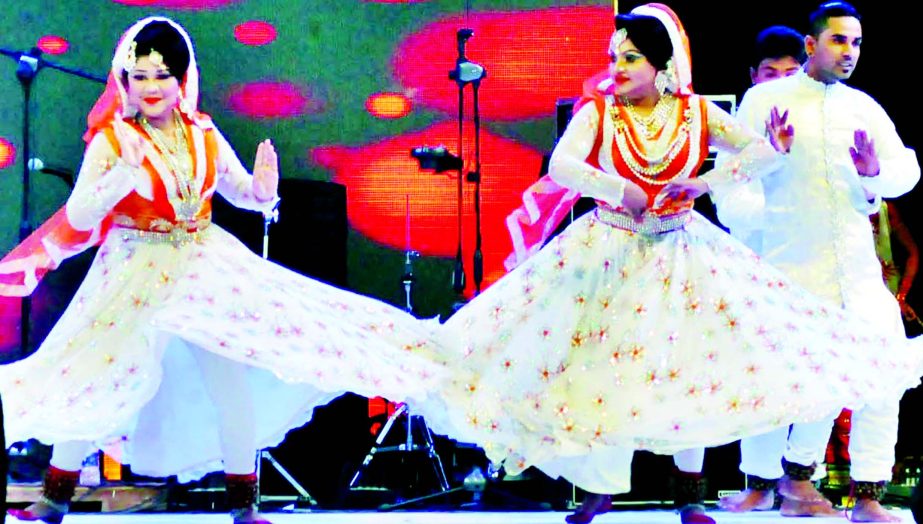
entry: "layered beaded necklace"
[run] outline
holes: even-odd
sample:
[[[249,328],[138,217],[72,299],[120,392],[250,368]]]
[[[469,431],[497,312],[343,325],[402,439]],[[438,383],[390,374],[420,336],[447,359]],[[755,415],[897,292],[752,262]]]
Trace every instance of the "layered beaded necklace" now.
[[[165,133],[155,127],[143,116],[138,116],[137,121],[153,142],[174,178],[179,192],[179,200],[170,199],[176,212],[178,221],[193,221],[202,204],[200,196],[195,189],[195,179],[193,171],[192,159],[189,151],[184,124],[178,114],[173,111],[174,125],[172,146]]]
[[[674,131],[667,136],[663,134],[670,116],[678,105],[675,97],[667,95],[661,97],[648,119],[656,127],[651,134],[642,129],[642,140],[635,131],[639,127],[653,128],[643,120],[639,122],[630,106],[613,102],[609,108],[610,117],[615,129],[615,145],[621,158],[639,179],[651,185],[665,185],[677,177],[660,178],[661,174],[668,168],[690,140],[688,131],[692,117],[690,110],[684,111],[683,118]],[[662,151],[662,154],[648,153],[649,150]],[[657,139],[653,144],[646,144],[644,140],[651,141]],[[658,107],[667,107],[658,112]]]

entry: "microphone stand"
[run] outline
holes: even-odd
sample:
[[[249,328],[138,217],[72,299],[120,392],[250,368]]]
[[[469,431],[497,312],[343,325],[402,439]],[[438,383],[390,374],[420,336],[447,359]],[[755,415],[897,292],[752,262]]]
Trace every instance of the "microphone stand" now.
[[[480,206],[481,171],[480,158],[480,122],[478,100],[478,91],[480,82],[487,74],[482,66],[469,61],[465,55],[466,42],[475,34],[472,29],[463,28],[458,30],[456,35],[458,55],[455,67],[449,74],[449,78],[455,81],[458,86],[458,158],[463,159],[464,88],[468,83],[472,84],[473,90],[475,137],[475,171],[470,173],[465,178],[463,162],[459,162],[457,191],[458,205],[458,246],[456,255],[455,270],[453,274],[453,288],[460,294],[465,286],[462,256],[462,223],[463,179],[475,183],[476,245],[473,260],[473,274],[475,282],[475,295],[479,294],[483,275],[483,263]]]
[[[459,160],[457,179],[457,248],[453,276],[453,289],[457,294],[461,295],[466,285],[462,253],[463,207],[463,182],[464,176],[463,153],[464,88],[465,84],[460,78],[460,73],[461,64],[468,60],[465,57],[465,45],[468,38],[474,34],[470,29],[468,34],[463,33],[464,29],[457,31],[457,43],[458,55],[455,68],[449,72],[449,78],[455,80],[458,86],[458,141],[457,152]]]
[[[295,502],[296,507],[314,506],[318,504],[307,489],[274,457],[268,449],[257,450],[256,464],[257,486],[256,503],[259,508],[265,498],[261,490],[263,466],[261,461],[266,460],[285,480],[299,494]],[[279,221],[279,207],[282,200],[278,200],[271,210],[263,213],[262,259],[269,260],[269,233],[270,225]]]
[[[416,281],[413,269],[413,259],[419,257],[420,253],[412,249],[411,244],[410,227],[409,194],[405,198],[405,231],[404,272],[401,279],[405,296],[405,311],[412,315],[414,314],[413,293],[413,287]]]
[[[473,274],[475,285],[475,297],[480,293],[483,279],[483,255],[482,250],[481,205],[481,160],[480,137],[479,92],[480,78],[472,82],[473,94],[473,110],[475,150],[475,170],[468,173],[467,180],[475,184],[475,191],[474,204],[476,223],[476,245],[473,260]]]
[[[263,233],[262,254],[262,258],[268,260],[269,250],[269,230],[272,223],[278,222],[279,218],[279,205],[281,201],[279,201],[273,206],[272,210],[263,214]]]
[[[58,70],[65,73],[105,84],[105,79],[78,69],[63,66],[47,60],[41,57],[41,51],[37,48],[33,48],[27,52],[14,51],[0,48],[0,55],[8,56],[17,62],[16,75],[22,87],[23,95],[22,140],[22,179],[21,212],[19,228],[19,240],[23,242],[32,232],[32,226],[30,220],[30,161],[31,157],[30,136],[31,123],[30,118],[31,86],[34,80],[41,69],[45,67]],[[24,357],[28,351],[29,341],[29,331],[31,311],[31,301],[29,297],[23,297],[21,303],[20,340],[19,358]]]

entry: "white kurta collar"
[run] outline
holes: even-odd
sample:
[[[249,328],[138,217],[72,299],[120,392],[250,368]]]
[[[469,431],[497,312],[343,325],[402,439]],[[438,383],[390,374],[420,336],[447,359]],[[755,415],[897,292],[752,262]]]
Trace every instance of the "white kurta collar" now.
[[[809,90],[812,92],[838,92],[844,88],[844,86],[841,82],[837,82],[830,84],[823,83],[809,76],[806,72],[804,67],[795,74],[798,83],[804,88]]]

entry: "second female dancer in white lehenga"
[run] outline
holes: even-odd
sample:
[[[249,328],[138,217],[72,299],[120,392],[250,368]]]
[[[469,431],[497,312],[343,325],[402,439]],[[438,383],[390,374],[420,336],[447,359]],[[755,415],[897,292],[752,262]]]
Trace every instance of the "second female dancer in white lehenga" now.
[[[268,141],[259,145],[252,177],[207,115],[197,112],[198,72],[190,38],[180,26],[164,18],[147,18],[130,27],[115,51],[108,87],[89,117],[88,145],[75,189],[64,208],[0,263],[0,293],[24,296],[33,290],[39,277],[66,257],[96,243],[102,243],[88,274],[63,316],[34,355],[0,369],[0,383],[6,415],[6,435],[11,442],[33,438],[55,445],[41,500],[27,509],[10,511],[21,520],[59,522],[65,517],[83,457],[113,439],[125,445],[124,458],[136,473],[190,480],[215,470],[225,470],[229,503],[235,524],[269,522],[255,510],[256,478],[254,473],[256,449],[278,444],[288,430],[308,421],[314,408],[347,391],[399,399],[409,395],[424,395],[440,378],[437,367],[414,353],[431,342],[427,325],[388,305],[319,283],[261,259],[211,221],[211,198],[216,191],[240,207],[267,212],[275,204],[278,173],[276,152]]]
[[[692,92],[688,45],[681,25],[670,9],[657,3],[636,8],[614,35],[610,45],[612,79],[578,110],[552,155],[549,176],[525,192],[525,206],[509,217],[516,251],[511,272],[455,314],[446,324],[447,339],[457,340],[457,354],[444,356],[455,372],[444,399],[451,409],[428,408],[426,415],[435,428],[484,446],[489,457],[514,473],[533,465],[552,475],[562,475],[592,493],[617,493],[629,491],[631,457],[638,448],[666,454],[725,443],[796,421],[821,419],[847,406],[856,407],[897,397],[919,382],[922,352],[905,339],[887,334],[800,289],[734,239],[691,210],[693,199],[709,188],[738,183],[767,174],[783,161],[770,142],[743,129],[726,113]],[[542,248],[542,242],[579,194],[595,198],[600,205]],[[710,145],[737,155],[722,168],[695,179]],[[597,497],[589,510],[569,520],[587,523],[604,505]],[[790,138],[782,118],[770,125],[776,143]]]

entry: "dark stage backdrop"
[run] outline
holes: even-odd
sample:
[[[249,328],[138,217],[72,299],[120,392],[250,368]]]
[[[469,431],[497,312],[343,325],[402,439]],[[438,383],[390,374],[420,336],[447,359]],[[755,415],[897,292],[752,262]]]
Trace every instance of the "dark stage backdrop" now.
[[[457,89],[446,77],[456,58],[455,31],[463,26],[474,29],[467,56],[489,72],[481,87],[485,271],[488,285],[502,274],[502,261],[511,246],[502,221],[540,171],[542,155],[552,149],[555,133],[555,100],[578,95],[584,79],[606,68],[612,12],[607,0],[0,0],[0,48],[19,51],[40,45],[49,60],[104,76],[120,32],[138,18],[153,14],[169,15],[187,27],[197,45],[202,81],[202,111],[209,112],[249,167],[259,140],[271,136],[279,151],[284,179],[335,182],[346,186],[348,222],[346,286],[399,305],[402,299],[403,250],[409,247],[423,254],[416,267],[418,311],[425,317],[447,311],[455,300],[450,283],[456,236],[455,178],[421,171],[408,153],[413,146],[444,143],[457,153]],[[685,23],[691,40],[695,88],[702,94],[742,94],[748,85],[748,56],[756,32],[771,24],[789,24],[803,31],[815,1],[779,0],[773,2],[678,0],[670,3]],[[909,146],[921,147],[916,82],[918,16],[916,4],[859,0],[854,3],[865,14],[863,54],[851,83],[881,101]],[[85,116],[103,86],[46,68],[40,72],[33,88],[32,150],[47,165],[74,171],[79,167]],[[0,55],[0,251],[6,252],[16,243],[19,225],[22,163],[21,114],[22,96],[13,60]],[[31,218],[37,225],[65,201],[70,188],[57,177],[34,173]],[[474,241],[473,192],[469,184],[464,193],[463,246],[470,293]],[[17,350],[18,305],[0,301],[0,350]],[[915,235],[920,227],[916,192],[897,201]],[[53,320],[67,300],[39,298],[37,305]],[[80,267],[60,273],[61,286],[72,288],[81,273]],[[471,160],[471,134],[466,134],[463,154]],[[296,210],[302,203],[297,195],[285,201]],[[621,1],[623,12],[642,2]],[[465,107],[471,108],[470,87]],[[283,206],[282,222],[290,219]]]

